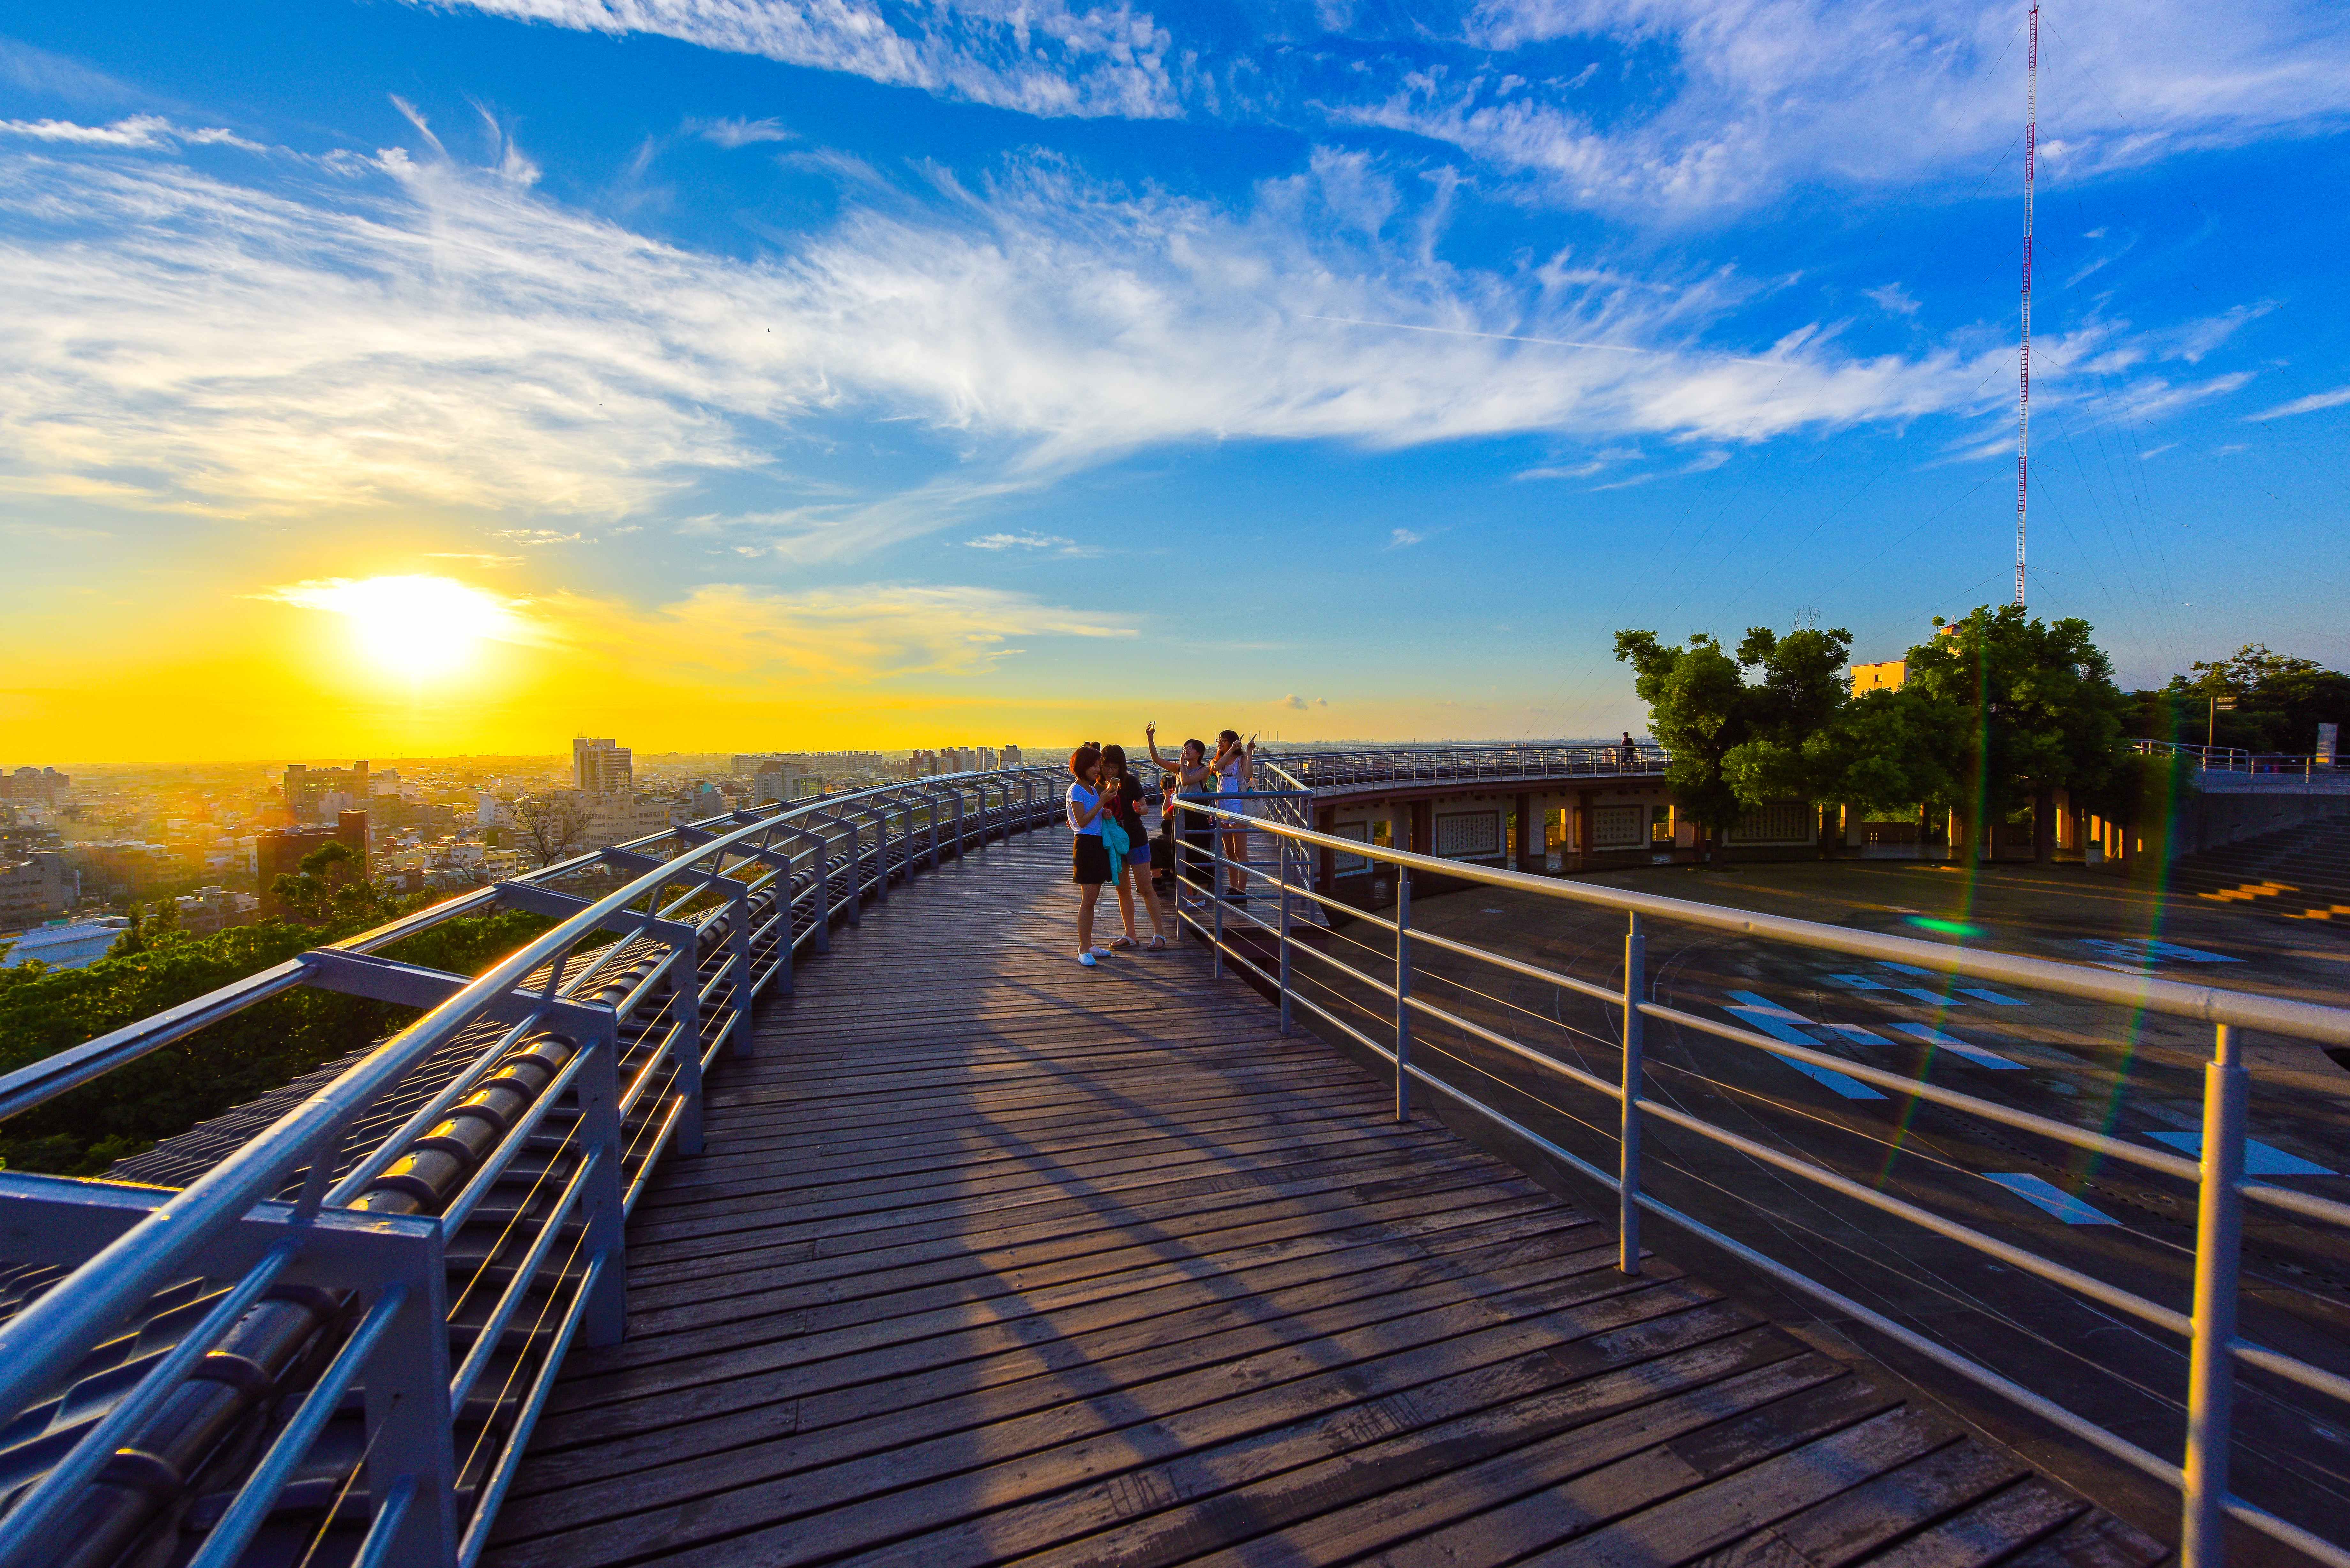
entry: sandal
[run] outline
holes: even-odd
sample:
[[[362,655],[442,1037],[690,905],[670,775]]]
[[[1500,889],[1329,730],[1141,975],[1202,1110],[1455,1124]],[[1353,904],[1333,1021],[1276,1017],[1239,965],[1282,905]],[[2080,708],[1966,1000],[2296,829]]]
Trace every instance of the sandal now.
[[[1151,951],[1165,951],[1168,945],[1164,937],[1160,935],[1154,935],[1148,942],[1142,945],[1141,950]]]
[[[1121,935],[1114,940],[1109,945],[1112,950],[1138,948],[1138,944],[1133,939]]]

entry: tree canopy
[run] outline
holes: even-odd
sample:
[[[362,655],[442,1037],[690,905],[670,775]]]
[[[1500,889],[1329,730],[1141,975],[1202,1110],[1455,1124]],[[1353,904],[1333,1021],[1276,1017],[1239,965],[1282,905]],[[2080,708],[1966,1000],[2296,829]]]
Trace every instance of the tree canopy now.
[[[2191,664],[2189,674],[2175,675],[2160,691],[2137,692],[2139,732],[2152,738],[2235,747],[2251,751],[2306,754],[2314,749],[2318,724],[2329,722],[2350,728],[2350,677],[2307,658],[2279,654],[2260,643],[2248,643],[2226,659]],[[2232,708],[2213,708],[2213,696],[2232,701]]]

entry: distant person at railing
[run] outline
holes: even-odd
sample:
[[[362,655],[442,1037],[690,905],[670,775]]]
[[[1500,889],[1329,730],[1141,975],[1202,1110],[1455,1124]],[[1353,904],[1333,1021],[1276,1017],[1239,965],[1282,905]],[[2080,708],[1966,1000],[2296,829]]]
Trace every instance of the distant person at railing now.
[[[1227,729],[1219,732],[1217,752],[1209,764],[1219,779],[1219,793],[1225,809],[1243,817],[1249,815],[1249,802],[1243,797],[1253,785],[1253,760],[1256,743],[1254,735],[1243,746],[1236,731]],[[1247,850],[1247,828],[1228,826],[1223,829],[1223,851],[1227,865],[1228,883],[1224,897],[1230,902],[1245,903],[1248,898],[1244,866]]]
[[[1180,874],[1185,880],[1203,888],[1211,888],[1213,875],[1208,868],[1212,857],[1213,820],[1202,815],[1171,807],[1169,814],[1173,831],[1181,840]],[[1180,764],[1169,763],[1155,749],[1155,724],[1146,723],[1146,747],[1154,764],[1176,774],[1180,799],[1204,801],[1213,798],[1217,774],[1207,763],[1208,749],[1204,742],[1192,738],[1182,742]]]
[[[1124,836],[1128,850],[1122,856],[1113,848],[1109,857],[1112,884],[1117,891],[1123,932],[1110,946],[1161,951],[1166,948],[1165,925],[1150,879],[1151,846],[1143,813],[1145,794],[1121,746],[1113,744],[1104,748],[1101,764],[1104,810]],[[1147,946],[1139,941],[1136,926],[1134,900],[1138,889],[1147,905],[1155,933]]]
[[[1078,961],[1086,967],[1096,967],[1099,957],[1107,955],[1109,950],[1093,945],[1093,929],[1096,909],[1102,886],[1110,880],[1108,857],[1101,836],[1104,805],[1099,778],[1100,749],[1087,742],[1071,754],[1069,768],[1073,782],[1066,795],[1066,816],[1073,834],[1072,879],[1081,889],[1077,923]]]
[[[1638,764],[1638,748],[1627,730],[1623,732],[1619,758],[1619,768],[1626,770],[1635,769]]]

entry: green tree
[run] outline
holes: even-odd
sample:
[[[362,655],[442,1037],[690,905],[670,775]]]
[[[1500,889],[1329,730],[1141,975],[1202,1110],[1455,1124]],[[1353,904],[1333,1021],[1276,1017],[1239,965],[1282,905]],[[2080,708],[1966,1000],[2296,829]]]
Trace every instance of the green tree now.
[[[353,851],[339,840],[324,845],[301,857],[296,873],[281,874],[273,880],[271,893],[282,908],[297,919],[313,923],[367,917],[382,913],[388,902],[357,873]]]
[[[2350,677],[2303,657],[2277,654],[2261,643],[2249,643],[2226,659],[2191,664],[2189,675],[2176,675],[2159,692],[2138,692],[2140,732],[2151,738],[2230,746],[2252,751],[2305,754],[2314,751],[2320,722],[2350,725]],[[2212,695],[2232,700],[2233,707],[2212,710]]]
[[[1982,825],[2008,820],[2028,805],[2033,811],[2035,859],[2054,857],[2054,794],[2064,789],[2074,803],[2109,811],[2134,791],[2137,769],[2125,736],[2130,701],[2113,683],[2111,661],[2094,643],[2089,623],[2072,617],[2045,622],[2029,618],[2021,606],[1982,607],[1908,653],[1905,693],[1913,693],[1908,703],[1885,705],[1873,711],[1921,728],[1949,751],[1920,775],[1938,768],[1957,822],[1954,848],[1967,864],[1976,859]]]
[[[1834,723],[1848,699],[1846,669],[1851,640],[1849,631],[1801,628],[1783,635],[1752,628],[1733,655],[1711,636],[1697,632],[1680,649],[1665,645],[1650,630],[1618,630],[1615,656],[1635,670],[1637,694],[1649,706],[1649,730],[1672,756],[1667,774],[1679,805],[1707,830],[1709,855],[1714,836],[1745,812],[1772,800],[1833,798],[1821,793],[1835,770],[1814,741]]]

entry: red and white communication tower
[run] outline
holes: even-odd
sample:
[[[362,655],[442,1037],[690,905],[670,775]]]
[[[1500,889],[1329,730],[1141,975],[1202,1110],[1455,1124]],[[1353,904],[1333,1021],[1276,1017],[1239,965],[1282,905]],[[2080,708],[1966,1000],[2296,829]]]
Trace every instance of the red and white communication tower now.
[[[2019,392],[2016,516],[2016,556],[2014,602],[2020,607],[2025,604],[2026,523],[2028,490],[2029,416],[2034,186],[2036,169],[2036,113],[2039,8],[2036,4],[2031,8],[2027,78],[2027,116],[2024,138],[2024,214],[2022,261],[2021,317],[2021,362]]]

